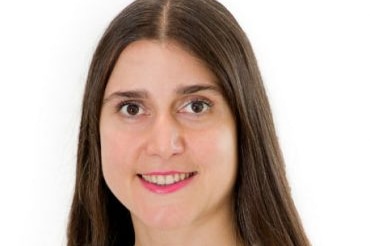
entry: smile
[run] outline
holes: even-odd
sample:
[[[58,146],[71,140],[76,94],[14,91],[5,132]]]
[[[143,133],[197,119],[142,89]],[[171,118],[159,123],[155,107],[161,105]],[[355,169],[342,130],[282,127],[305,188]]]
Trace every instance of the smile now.
[[[165,173],[158,173],[142,174],[138,174],[144,185],[148,189],[153,192],[158,193],[166,193],[173,192],[182,188],[189,183],[192,179],[198,172],[189,172],[185,173],[175,172],[167,172]]]
[[[163,175],[148,175],[144,174],[140,175],[142,179],[150,183],[158,185],[162,185],[162,186],[174,184],[185,180],[195,175],[195,172],[190,172],[192,173],[179,173]]]

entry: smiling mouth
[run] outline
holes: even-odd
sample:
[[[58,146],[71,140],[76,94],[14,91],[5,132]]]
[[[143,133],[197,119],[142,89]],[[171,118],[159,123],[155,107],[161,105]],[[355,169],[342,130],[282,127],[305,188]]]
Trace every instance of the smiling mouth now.
[[[198,173],[196,172],[190,172],[188,173],[183,173],[163,174],[138,174],[138,175],[142,180],[151,184],[157,185],[160,186],[166,186],[176,184],[191,178],[192,177]]]

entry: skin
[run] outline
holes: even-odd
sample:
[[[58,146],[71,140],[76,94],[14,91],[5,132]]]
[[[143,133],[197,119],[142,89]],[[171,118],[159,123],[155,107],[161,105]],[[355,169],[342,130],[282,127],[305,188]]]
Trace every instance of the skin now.
[[[149,40],[140,40],[131,44],[123,50],[113,70],[106,88],[100,121],[100,128],[102,163],[103,174],[108,186],[121,203],[130,210],[135,230],[136,246],[145,245],[236,245],[235,231],[232,221],[232,191],[235,181],[237,165],[236,130],[234,119],[212,72],[199,60],[173,41],[162,42]],[[168,193],[156,193],[144,187],[140,174],[169,171],[190,172],[195,174],[187,185],[178,190]]]

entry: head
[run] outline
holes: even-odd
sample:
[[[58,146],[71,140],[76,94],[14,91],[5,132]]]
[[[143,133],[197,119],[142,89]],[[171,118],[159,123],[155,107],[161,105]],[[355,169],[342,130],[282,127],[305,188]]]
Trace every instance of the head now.
[[[197,58],[215,78],[216,84],[224,97],[233,120],[235,131],[236,158],[237,162],[231,197],[234,215],[234,224],[238,234],[247,246],[259,241],[264,245],[308,245],[295,208],[291,198],[285,175],[283,160],[279,148],[268,101],[252,49],[245,34],[231,14],[219,3],[213,0],[137,0],[127,7],[112,21],[102,38],[95,52],[90,68],[85,89],[79,139],[75,195],[72,205],[68,236],[69,245],[91,244],[98,245],[132,244],[134,240],[133,226],[129,212],[112,193],[104,178],[102,164],[100,122],[107,84],[122,52],[136,41],[149,40],[164,44],[173,43],[192,56]]]

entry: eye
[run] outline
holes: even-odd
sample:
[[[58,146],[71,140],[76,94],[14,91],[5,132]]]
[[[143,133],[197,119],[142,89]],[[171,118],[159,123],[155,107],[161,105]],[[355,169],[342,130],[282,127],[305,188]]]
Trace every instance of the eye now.
[[[142,106],[139,103],[135,102],[124,102],[119,105],[119,111],[123,114],[128,117],[132,117],[139,116],[144,114],[144,110]]]
[[[196,114],[200,114],[205,112],[209,110],[210,109],[212,105],[209,101],[201,99],[197,99],[186,104],[180,111],[181,112]]]

